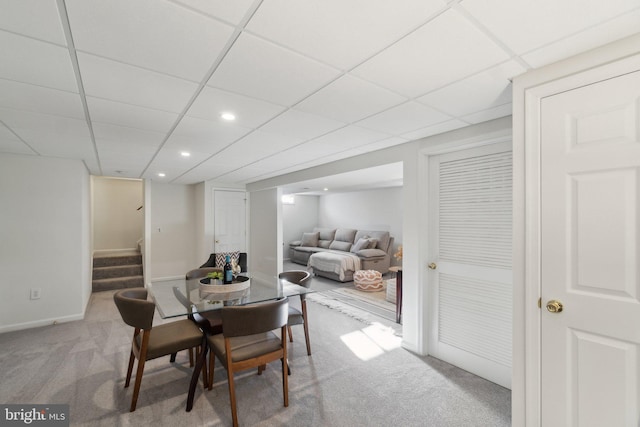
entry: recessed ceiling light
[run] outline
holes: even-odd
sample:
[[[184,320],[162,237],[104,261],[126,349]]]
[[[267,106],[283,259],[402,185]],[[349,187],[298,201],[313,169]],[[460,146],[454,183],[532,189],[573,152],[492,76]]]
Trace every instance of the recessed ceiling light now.
[[[191,154],[189,152],[183,151],[182,153],[181,151],[181,156],[184,157],[189,157]]]
[[[329,189],[328,188],[324,188],[324,191],[328,191]]]
[[[225,112],[221,114],[221,118],[228,121],[232,121],[235,120],[236,116],[232,113],[228,112]]]
[[[167,174],[161,172],[157,174],[159,177],[165,177],[166,175]]]

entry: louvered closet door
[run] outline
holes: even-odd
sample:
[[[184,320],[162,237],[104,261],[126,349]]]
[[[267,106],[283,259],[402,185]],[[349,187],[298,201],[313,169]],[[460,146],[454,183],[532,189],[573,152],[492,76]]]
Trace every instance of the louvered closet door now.
[[[432,156],[430,160],[430,189],[429,200],[431,211],[429,263],[435,263],[429,271],[431,321],[429,349],[432,355],[503,386],[511,388],[512,278],[512,160],[510,143],[499,143],[487,146]]]

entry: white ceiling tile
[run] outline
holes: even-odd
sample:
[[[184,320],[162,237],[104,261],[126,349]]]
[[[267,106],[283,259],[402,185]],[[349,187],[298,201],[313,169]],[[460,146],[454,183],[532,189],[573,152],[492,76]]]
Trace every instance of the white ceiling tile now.
[[[588,28],[583,31],[548,45],[542,47],[522,56],[527,63],[536,68],[558,61],[565,58],[603,45],[610,42],[630,36],[638,32],[640,28],[640,8],[633,12],[617,17],[599,25]]]
[[[427,125],[438,123],[452,118],[451,117],[432,108],[415,102],[408,102],[399,106],[390,109],[358,122],[357,125],[363,127],[392,135],[400,135],[423,127]]]
[[[0,79],[0,107],[5,107],[39,113],[57,115],[80,119],[85,119],[85,114],[79,94],[75,93],[7,80]]]
[[[243,33],[235,43],[220,66],[209,81],[210,86],[242,94],[281,105],[289,106],[299,101],[312,92],[325,85],[339,75],[338,71],[320,63],[256,37]]]
[[[31,150],[28,146],[19,140],[15,139],[6,139],[0,134],[0,153],[22,154],[35,155],[35,152]]]
[[[184,116],[167,142],[177,146],[179,150],[196,151],[211,154],[213,154],[238,139],[247,134],[251,130],[232,123],[223,123]]]
[[[18,81],[73,92],[78,92],[78,88],[68,49],[48,43],[6,32],[0,31],[0,78]]]
[[[133,105],[87,96],[86,98],[91,118],[93,122],[106,123],[115,125],[148,130],[160,132],[166,134],[177,120],[178,114]]]
[[[28,145],[24,144],[19,138],[0,122],[0,152],[8,153],[21,154],[37,154],[32,150],[30,149]]]
[[[86,158],[90,159],[95,158],[94,148],[86,121],[63,117],[0,108],[0,120],[41,155],[56,157],[64,157],[78,159]]]
[[[480,123],[486,121],[512,115],[512,105],[513,104],[509,103],[504,105],[478,112],[460,118],[465,121],[473,124]]]
[[[173,3],[150,0],[111,0],[106,2],[101,0],[67,0],[66,4],[76,49],[141,67],[194,81],[201,82],[222,50],[233,31],[233,27]]]
[[[314,145],[318,146],[339,147],[343,150],[360,146],[384,139],[388,138],[388,135],[383,133],[378,132],[352,125],[344,128],[339,129],[330,133],[313,140]]]
[[[106,148],[108,143],[113,143],[114,146],[123,147],[129,146],[134,147],[140,146],[147,147],[151,147],[154,151],[158,149],[162,143],[165,137],[165,133],[145,130],[102,123],[93,123],[93,130],[96,141],[100,140],[103,148]]]
[[[465,0],[460,4],[465,9],[492,33],[499,38],[517,54],[522,54],[531,50],[573,34],[586,28],[597,24],[638,7],[638,0],[534,0]]]
[[[63,45],[67,45],[59,14],[56,1],[54,0],[0,0],[0,29],[6,30],[31,37]]]
[[[363,153],[382,149],[402,144],[408,142],[408,139],[401,137],[392,137],[386,139],[369,144],[365,146],[360,147],[356,148]]]
[[[495,106],[502,105],[511,101],[512,93],[509,79],[526,71],[524,67],[515,61],[511,60],[470,77],[437,90],[417,99],[417,101],[431,106],[436,106],[441,110],[453,116],[463,116]]]
[[[403,0],[401,7],[396,3],[383,0],[354,0],[345,2],[341,0],[326,0],[318,2],[279,0],[272,0],[262,4],[247,26],[249,30],[274,41],[344,70],[351,68],[374,54],[382,47],[389,45],[426,20],[445,5],[443,0]]]
[[[300,142],[317,137],[336,129],[344,126],[344,123],[330,119],[292,109],[284,113],[260,128],[264,132],[290,136],[293,138],[297,138]]]
[[[155,109],[178,113],[182,112],[199,86],[194,83],[109,60],[92,55],[78,53],[78,60],[86,94],[92,96]]]
[[[237,152],[235,147],[241,147],[248,152],[264,153],[269,155],[287,149],[300,143],[300,138],[289,135],[284,135],[273,133],[264,132],[260,130],[256,130],[245,136],[240,140],[234,143],[232,146],[228,147],[234,154],[241,155],[241,151]]]
[[[181,4],[200,11],[210,16],[218,18],[229,22],[235,25],[241,21],[254,2],[254,0],[236,0],[232,1],[224,0],[174,0],[175,3]]]
[[[486,35],[455,11],[449,10],[355,69],[354,74],[410,97],[415,97],[469,75],[509,59],[508,55]]]
[[[463,127],[468,126],[468,123],[457,119],[453,119],[417,130],[412,132],[401,135],[409,140],[415,140],[426,137],[434,135],[451,131]]]
[[[236,115],[235,123],[241,126],[249,128],[255,128],[259,126],[285,110],[285,107],[237,94],[232,93],[209,87],[205,87],[188,110],[187,115],[193,117],[216,121],[223,121],[219,116],[224,112],[230,112]]]
[[[369,116],[383,110],[407,101],[407,98],[353,76],[345,75],[298,104],[296,109],[346,122],[351,123]]]

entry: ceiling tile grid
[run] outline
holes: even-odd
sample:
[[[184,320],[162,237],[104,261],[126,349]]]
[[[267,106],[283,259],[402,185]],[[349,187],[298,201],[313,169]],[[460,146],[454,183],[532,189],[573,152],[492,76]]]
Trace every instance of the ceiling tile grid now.
[[[377,150],[511,114],[511,79],[520,73],[640,32],[640,4],[635,0],[409,0],[397,3],[380,0],[297,0],[234,0],[0,0],[0,152],[82,159],[92,173],[188,184],[210,179],[237,185]],[[234,113],[235,121],[222,120],[222,113]]]

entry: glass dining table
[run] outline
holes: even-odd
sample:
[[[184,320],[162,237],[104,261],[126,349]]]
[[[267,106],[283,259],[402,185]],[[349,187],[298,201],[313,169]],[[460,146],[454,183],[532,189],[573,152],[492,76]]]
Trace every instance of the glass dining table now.
[[[262,273],[242,274],[242,279],[247,281],[241,290],[235,283],[227,287],[232,291],[226,291],[223,286],[217,287],[213,293],[210,287],[201,282],[202,278],[188,280],[184,278],[169,280],[163,280],[153,281],[147,284],[147,288],[161,317],[165,319],[188,316],[192,317],[194,312],[201,313],[218,310],[228,306],[244,305],[269,301],[285,297],[290,297],[313,293],[312,289],[298,285],[272,275]],[[195,391],[202,368],[206,362],[207,340],[203,338],[203,349],[197,361],[192,377],[187,402],[187,412],[192,409]]]

